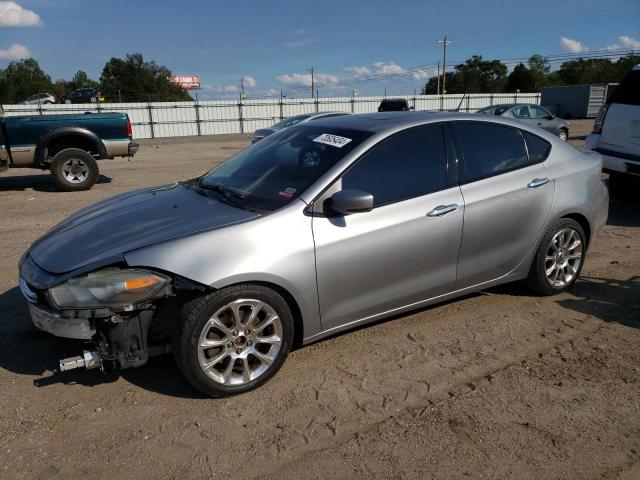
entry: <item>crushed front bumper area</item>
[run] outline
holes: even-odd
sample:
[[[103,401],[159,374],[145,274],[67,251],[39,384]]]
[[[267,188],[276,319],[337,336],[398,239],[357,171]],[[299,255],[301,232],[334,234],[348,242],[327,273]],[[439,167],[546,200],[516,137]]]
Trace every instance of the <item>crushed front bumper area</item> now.
[[[28,304],[31,318],[34,325],[39,329],[59,337],[83,340],[91,340],[96,333],[95,327],[93,326],[88,318],[64,318],[61,313],[49,309],[29,302]]]

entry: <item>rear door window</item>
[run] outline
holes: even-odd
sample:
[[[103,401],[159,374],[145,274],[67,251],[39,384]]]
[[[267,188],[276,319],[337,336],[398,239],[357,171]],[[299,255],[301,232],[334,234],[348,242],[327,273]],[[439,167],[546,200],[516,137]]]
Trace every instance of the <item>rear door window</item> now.
[[[517,107],[512,110],[512,115],[517,118],[521,119],[526,118],[530,118],[529,109],[527,106],[520,106],[522,107]]]
[[[530,163],[538,163],[544,161],[548,156],[551,149],[551,144],[545,140],[524,130],[520,130],[525,139],[527,147]]]
[[[529,162],[523,137],[517,129],[500,125],[476,122],[455,122],[453,126],[457,147],[462,160],[459,170],[459,181],[464,183],[496,175],[527,166]]]
[[[539,119],[545,119],[551,116],[551,114],[546,110],[541,107],[533,106],[532,106],[528,108],[530,108],[532,114],[532,118]]]
[[[374,197],[374,207],[380,206],[420,196],[445,188],[447,183],[446,172],[446,158],[442,127],[438,125],[416,128],[396,135],[374,147],[367,153],[351,168],[342,176],[342,189],[354,189],[371,193]]]

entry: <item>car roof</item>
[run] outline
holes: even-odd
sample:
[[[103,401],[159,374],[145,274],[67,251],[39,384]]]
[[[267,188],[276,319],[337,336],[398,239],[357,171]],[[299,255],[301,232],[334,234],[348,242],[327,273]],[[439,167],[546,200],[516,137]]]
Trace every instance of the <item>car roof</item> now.
[[[367,131],[377,133],[402,129],[431,123],[451,121],[475,121],[507,125],[527,130],[526,125],[517,120],[506,117],[479,115],[475,113],[447,112],[422,112],[406,111],[402,112],[388,112],[357,114],[331,117],[314,120],[313,126],[322,126]]]
[[[350,113],[342,111],[324,111],[320,112],[317,112],[309,114],[309,118],[314,117],[328,115],[338,115],[336,116],[343,115],[350,115]]]

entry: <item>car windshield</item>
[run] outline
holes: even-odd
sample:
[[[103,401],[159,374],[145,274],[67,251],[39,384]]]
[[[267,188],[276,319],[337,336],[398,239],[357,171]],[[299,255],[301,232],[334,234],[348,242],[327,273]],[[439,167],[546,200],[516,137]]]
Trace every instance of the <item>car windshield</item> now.
[[[300,115],[289,117],[273,125],[274,128],[284,128],[295,125],[296,124],[310,117],[312,115],[304,114]]]
[[[372,132],[337,128],[331,128],[306,124],[294,128],[281,131],[247,148],[203,176],[197,185],[200,188],[216,192],[222,200],[241,208],[273,211],[289,203],[303,192],[329,169],[364,141],[371,136]]]

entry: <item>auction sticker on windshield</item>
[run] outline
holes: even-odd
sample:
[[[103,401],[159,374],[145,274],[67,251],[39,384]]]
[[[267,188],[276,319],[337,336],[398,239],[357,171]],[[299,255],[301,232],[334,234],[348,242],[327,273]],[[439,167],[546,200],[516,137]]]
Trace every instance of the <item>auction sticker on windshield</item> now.
[[[315,142],[324,144],[336,147],[341,148],[353,140],[352,139],[336,135],[326,133],[321,135],[313,140]]]

